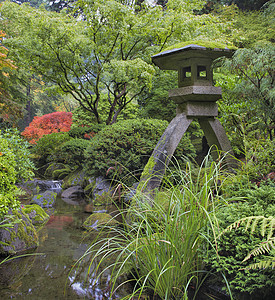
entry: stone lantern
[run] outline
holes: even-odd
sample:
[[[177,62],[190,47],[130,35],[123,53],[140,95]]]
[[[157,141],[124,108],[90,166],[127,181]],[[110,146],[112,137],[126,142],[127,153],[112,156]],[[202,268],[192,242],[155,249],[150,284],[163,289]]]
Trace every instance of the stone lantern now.
[[[233,53],[232,50],[215,48],[211,49],[201,46],[192,44],[182,47],[162,52],[152,57],[153,63],[163,70],[174,70],[178,72],[178,88],[169,91],[169,98],[173,100],[177,105],[177,115],[171,122],[160,139],[151,156],[143,172],[139,186],[140,189],[150,191],[159,187],[166,168],[178,144],[194,118],[198,120],[207,140],[209,146],[216,145],[213,149],[212,154],[216,159],[219,154],[219,150],[227,154],[227,162],[233,166],[232,151],[231,146],[224,129],[217,118],[218,112],[218,107],[216,101],[221,98],[222,93],[221,88],[213,86],[213,72],[211,66],[214,59],[222,56],[231,57]]]

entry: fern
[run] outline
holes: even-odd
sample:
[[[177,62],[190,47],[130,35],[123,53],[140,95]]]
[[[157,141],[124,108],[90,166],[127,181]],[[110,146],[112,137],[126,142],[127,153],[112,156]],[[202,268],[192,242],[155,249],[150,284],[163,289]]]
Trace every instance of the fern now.
[[[268,240],[263,242],[256,248],[251,251],[246,257],[243,261],[243,262],[248,260],[249,259],[253,256],[257,256],[262,254],[269,253],[273,247],[274,250],[275,248],[275,237],[269,239]]]
[[[245,225],[245,231],[251,230],[251,234],[253,233],[258,226],[257,225],[262,222],[261,227],[261,234],[264,238],[267,232],[267,239],[269,239],[272,237],[275,225],[275,219],[272,215],[267,218],[263,216],[250,216],[238,220],[233,223],[226,228],[219,236],[219,237],[228,232],[238,228],[242,225]]]
[[[274,257],[271,257],[271,258],[264,260],[259,261],[261,262],[251,264],[247,267],[239,270],[243,270],[260,269],[265,269],[269,267],[271,267],[273,269],[275,266],[275,261]]]
[[[273,234],[275,226],[275,219],[272,215],[267,218],[263,216],[249,216],[251,217],[246,217],[238,220],[227,227],[219,236],[219,237],[223,235],[227,232],[231,231],[238,228],[242,225],[246,226],[245,227],[245,231],[248,231],[250,229],[251,234],[260,226],[262,236],[267,236],[267,240],[263,242],[254,249],[246,256],[242,262],[249,260],[252,256],[254,257],[262,254],[269,253],[273,249],[275,249],[275,238]],[[275,268],[275,259],[274,255],[273,255],[257,263],[250,264],[248,267],[241,269],[246,270],[260,268],[264,269],[270,267]]]

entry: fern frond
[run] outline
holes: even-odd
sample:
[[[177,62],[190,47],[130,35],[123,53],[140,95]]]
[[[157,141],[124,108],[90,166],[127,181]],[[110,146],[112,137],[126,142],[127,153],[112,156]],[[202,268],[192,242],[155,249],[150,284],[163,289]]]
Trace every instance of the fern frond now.
[[[267,232],[267,239],[269,239],[272,237],[275,226],[275,219],[272,215],[267,218],[263,216],[250,216],[238,220],[233,223],[230,225],[225,229],[223,231],[218,237],[219,237],[228,232],[238,228],[242,225],[245,225],[245,231],[251,230],[251,234],[252,233],[257,229],[259,223],[261,223],[261,233],[263,237]]]
[[[275,266],[275,260],[273,256],[272,258],[260,261],[261,262],[251,264],[247,267],[240,270],[260,269],[265,269],[269,267],[271,267],[273,269]]]
[[[275,226],[275,217],[271,216],[267,218],[263,216],[252,216],[240,219],[228,226],[219,236],[219,237],[228,232],[238,228],[239,226],[244,225],[246,231],[250,230],[251,235],[260,225],[261,234],[263,237],[267,234],[267,240],[261,243],[246,256],[243,261],[244,262],[248,260],[253,256],[254,257],[262,254],[269,253],[273,249],[275,249],[275,238],[273,234]],[[256,268],[264,269],[270,267],[275,268],[275,260],[274,256],[272,256],[260,261],[261,262],[251,264],[247,267],[240,270],[258,269]]]
[[[272,248],[275,249],[275,237],[274,237],[272,238],[271,238],[266,241],[261,243],[258,247],[254,249],[247,255],[243,261],[243,262],[248,260],[249,259],[253,256],[256,256],[261,254],[268,253],[270,252]]]

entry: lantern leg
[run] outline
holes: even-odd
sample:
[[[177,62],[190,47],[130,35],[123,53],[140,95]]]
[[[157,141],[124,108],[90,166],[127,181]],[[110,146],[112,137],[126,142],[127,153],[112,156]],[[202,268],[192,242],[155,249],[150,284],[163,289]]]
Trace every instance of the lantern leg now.
[[[192,119],[187,118],[186,113],[180,113],[172,120],[163,134],[160,139],[143,171],[138,188],[138,190],[148,192],[155,191],[160,185],[166,169],[181,139],[192,121]]]
[[[236,160],[234,157],[230,142],[222,125],[218,119],[212,118],[199,118],[199,123],[203,131],[208,142],[209,146],[216,145],[218,149],[213,148],[211,153],[216,160],[219,156],[219,152],[221,151],[226,154],[226,162],[229,166],[234,168],[237,167]]]

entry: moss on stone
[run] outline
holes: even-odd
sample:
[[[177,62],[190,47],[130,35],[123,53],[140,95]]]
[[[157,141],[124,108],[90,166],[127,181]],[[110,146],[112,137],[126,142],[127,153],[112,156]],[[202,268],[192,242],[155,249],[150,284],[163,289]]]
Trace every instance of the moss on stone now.
[[[154,168],[157,162],[155,159],[156,158],[152,155],[151,155],[146,165],[145,166],[140,178],[140,182],[137,188],[137,192],[141,192],[146,189],[146,183],[152,176],[154,172]]]
[[[52,207],[54,204],[56,199],[57,193],[49,190],[47,190],[41,194],[35,195],[32,200],[31,203],[32,204],[37,204],[40,206],[48,208],[48,207]]]
[[[5,246],[9,246],[9,243],[7,243],[0,241],[0,245]]]
[[[88,183],[88,180],[83,169],[82,168],[78,168],[63,179],[62,189],[66,189],[73,186],[79,185],[84,188]]]
[[[38,237],[35,229],[28,215],[21,210],[21,215],[18,210],[14,212],[14,215],[16,215],[20,221],[21,226],[18,226],[17,237],[22,239],[24,240],[27,247],[28,248],[36,241],[38,246]],[[25,218],[22,218],[22,214],[24,217]]]
[[[191,45],[196,45],[204,47],[208,49],[216,49],[214,48],[222,49],[226,49],[235,50],[238,48],[232,45],[227,45],[220,42],[215,41],[203,40],[194,40],[192,41],[181,42],[168,47],[163,50],[162,52],[175,49],[179,49],[181,48],[193,44]]]
[[[143,180],[143,178],[147,180],[148,178],[148,177],[152,176],[154,168],[156,164],[156,161],[153,155],[152,154],[148,161],[144,168],[144,169],[141,176],[141,180]]]
[[[45,212],[43,208],[36,204],[32,204],[34,205],[28,205],[24,206],[23,210],[29,217],[34,225],[40,224],[44,224],[49,218],[49,215]]]
[[[20,210],[14,210],[12,213],[12,221],[16,223],[13,227],[9,228],[5,228],[6,233],[1,233],[3,234],[2,238],[2,242],[0,246],[0,254],[9,255],[13,255],[20,252],[38,247],[38,237],[35,229],[31,221],[28,216],[24,211]]]

